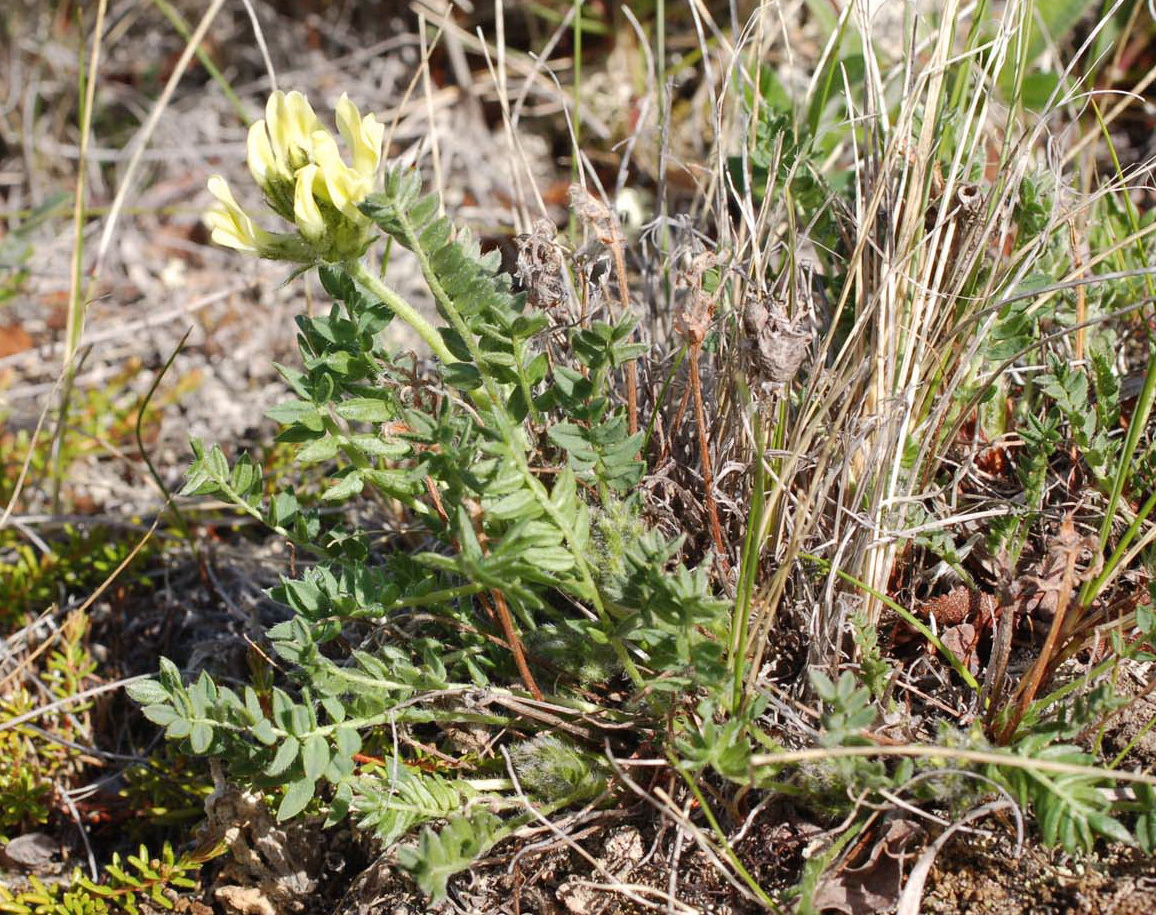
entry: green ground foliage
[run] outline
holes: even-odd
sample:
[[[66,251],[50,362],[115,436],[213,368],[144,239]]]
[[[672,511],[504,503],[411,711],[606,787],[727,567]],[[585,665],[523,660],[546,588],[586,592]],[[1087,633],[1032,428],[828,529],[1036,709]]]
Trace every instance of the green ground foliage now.
[[[1109,750],[1108,734],[1152,689],[1123,690],[1125,675],[1156,663],[1153,263],[1154,209],[1141,191],[1146,163],[1121,156],[1109,90],[1122,80],[1118,47],[1145,48],[1153,30],[1142,3],[1009,3],[909,17],[901,54],[881,46],[852,7],[807,2],[802,32],[815,47],[802,74],[768,55],[767,19],[755,14],[732,31],[658,2],[606,23],[586,5],[547,4],[527,16],[575,52],[566,97],[582,103],[590,46],[607,48],[622,25],[656,129],[630,142],[670,142],[688,119],[712,147],[677,191],[671,148],[610,198],[605,146],[575,158],[565,220],[538,218],[500,247],[435,193],[439,172],[390,159],[386,124],[341,96],[334,134],[300,91],[275,91],[247,143],[253,189],[214,175],[206,224],[214,242],[273,262],[317,295],[295,319],[296,354],[277,363],[285,397],[267,414],[279,431],[252,449],[195,440],[182,491],[171,494],[150,461],[146,471],[166,500],[152,531],[71,521],[33,539],[21,525],[0,525],[0,620],[11,634],[0,682],[0,838],[56,828],[111,732],[91,688],[131,669],[103,670],[92,650],[91,594],[148,595],[181,555],[217,595],[205,536],[283,547],[273,619],[250,618],[245,673],[169,651],[125,686],[117,758],[139,851],[101,849],[70,879],[0,885],[0,912],[53,913],[153,912],[201,891],[238,847],[211,814],[235,790],[269,813],[269,829],[339,830],[388,858],[436,905],[477,862],[520,848],[533,829],[596,811],[663,825],[691,838],[744,904],[770,911],[816,911],[848,887],[847,864],[894,821],[947,836],[957,821],[981,817],[1079,857],[1113,842],[1156,851],[1156,774],[1135,753],[1154,721]],[[99,390],[75,388],[68,368],[59,412],[38,429],[0,432],[0,500],[13,511],[33,497],[63,516],[69,470],[98,449],[123,447],[147,462],[150,421],[198,391],[194,375],[127,397],[141,366],[133,363]],[[776,873],[742,840],[752,822],[782,813],[820,837]],[[0,300],[24,294],[34,229],[56,211],[42,206],[0,241]],[[637,231],[621,211],[635,197],[653,208]],[[575,105],[567,137],[599,136]],[[217,526],[191,521],[212,504]],[[918,904],[926,871],[907,887]]]

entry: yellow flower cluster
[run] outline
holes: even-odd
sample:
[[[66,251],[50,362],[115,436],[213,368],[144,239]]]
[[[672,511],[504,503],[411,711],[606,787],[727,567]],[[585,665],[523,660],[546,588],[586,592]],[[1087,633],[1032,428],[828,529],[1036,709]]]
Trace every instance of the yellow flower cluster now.
[[[248,166],[273,211],[296,226],[297,233],[273,233],[260,228],[237,202],[226,181],[219,174],[209,178],[208,189],[219,202],[204,215],[214,242],[265,257],[287,260],[337,262],[359,257],[373,238],[371,222],[357,207],[374,188],[381,157],[384,128],[372,113],[363,117],[354,103],[343,94],[336,108],[337,131],[352,154],[352,166],[346,163],[333,136],[324,127],[303,94],[274,92],[266,105],[266,117],[251,126],[248,136]]]

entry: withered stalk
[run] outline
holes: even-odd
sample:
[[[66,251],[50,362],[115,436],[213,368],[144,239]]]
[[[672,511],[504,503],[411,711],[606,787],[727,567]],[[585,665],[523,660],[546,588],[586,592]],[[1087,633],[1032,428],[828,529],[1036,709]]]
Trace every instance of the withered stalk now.
[[[523,683],[535,700],[543,701],[543,694],[536,682],[526,660],[523,644],[515,628],[508,606],[502,593],[496,589],[490,592],[493,603],[493,607]]]

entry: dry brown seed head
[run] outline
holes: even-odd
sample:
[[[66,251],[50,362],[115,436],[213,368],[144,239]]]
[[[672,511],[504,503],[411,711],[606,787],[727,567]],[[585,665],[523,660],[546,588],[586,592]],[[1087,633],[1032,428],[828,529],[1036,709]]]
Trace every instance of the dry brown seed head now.
[[[812,335],[804,320],[792,323],[778,304],[765,297],[756,295],[749,298],[743,313],[743,327],[748,337],[749,350],[754,371],[764,380],[776,384],[788,384],[798,372],[807,356]]]
[[[676,276],[676,287],[696,290],[701,290],[705,273],[717,264],[717,255],[712,250],[704,250],[693,255],[678,272]]]
[[[516,266],[519,279],[526,291],[531,306],[553,311],[568,302],[568,293],[561,254],[554,242],[556,228],[550,220],[540,217],[534,221],[532,232],[517,236],[515,240],[518,246]]]
[[[703,292],[703,275],[718,262],[714,251],[697,252],[676,274],[675,285],[681,293],[681,306],[675,316],[674,328],[677,333],[693,345],[700,345],[704,340],[715,310],[715,298]]]
[[[576,184],[569,188],[570,207],[581,222],[592,230],[601,243],[608,246],[616,243],[621,237],[616,218],[603,202],[594,197],[581,186]]]

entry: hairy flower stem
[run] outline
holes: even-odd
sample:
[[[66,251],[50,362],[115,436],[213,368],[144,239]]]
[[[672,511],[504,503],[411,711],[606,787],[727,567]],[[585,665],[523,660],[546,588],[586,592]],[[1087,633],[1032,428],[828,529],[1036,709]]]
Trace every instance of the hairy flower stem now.
[[[411,327],[430,348],[434,355],[445,365],[457,361],[447,347],[435,327],[422,315],[371,271],[360,260],[345,263],[344,268],[351,277],[391,309],[395,315]]]

